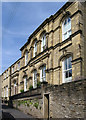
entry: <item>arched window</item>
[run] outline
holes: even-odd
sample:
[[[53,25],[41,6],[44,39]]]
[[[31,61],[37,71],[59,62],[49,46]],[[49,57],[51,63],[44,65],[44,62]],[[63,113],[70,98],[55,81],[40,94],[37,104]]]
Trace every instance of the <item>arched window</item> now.
[[[25,54],[25,65],[27,65],[28,61],[28,51],[26,51]]]
[[[24,91],[27,91],[27,77],[25,77],[24,80]]]
[[[72,62],[72,57],[68,57],[70,58],[66,58],[66,59],[62,61],[62,70],[63,68],[62,72],[63,71],[62,75],[63,81],[63,83],[68,82],[70,82],[72,79],[72,67],[71,60]]]
[[[33,88],[37,88],[37,72],[38,71],[34,70],[33,75]]]
[[[71,34],[71,19],[68,17],[63,21],[62,26],[62,41],[66,40]]]
[[[46,71],[46,66],[42,66],[40,72],[40,80],[41,82],[46,81],[46,74],[45,69]]]
[[[45,50],[46,48],[46,33],[43,33],[42,37],[41,41],[42,39],[41,47],[41,51]]]
[[[34,47],[33,56],[34,58],[37,54],[37,39],[34,43]]]
[[[16,82],[15,80],[14,87],[14,96],[17,92],[17,88],[15,87],[17,87]]]

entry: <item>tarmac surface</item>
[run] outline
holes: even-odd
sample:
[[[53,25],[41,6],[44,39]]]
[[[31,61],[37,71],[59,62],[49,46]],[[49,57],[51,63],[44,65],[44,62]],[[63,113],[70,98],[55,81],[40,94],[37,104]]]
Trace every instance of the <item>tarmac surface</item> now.
[[[32,116],[28,114],[26,114],[21,111],[17,110],[18,109],[8,107],[6,104],[2,104],[2,120],[38,120]]]

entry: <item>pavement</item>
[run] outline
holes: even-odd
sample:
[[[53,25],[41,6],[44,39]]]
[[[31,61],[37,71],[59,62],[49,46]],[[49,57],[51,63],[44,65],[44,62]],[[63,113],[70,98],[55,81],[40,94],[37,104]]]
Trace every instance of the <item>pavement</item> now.
[[[2,120],[35,120],[37,119],[32,116],[28,114],[23,113],[23,112],[18,110],[14,108],[11,108],[5,104],[2,104]]]

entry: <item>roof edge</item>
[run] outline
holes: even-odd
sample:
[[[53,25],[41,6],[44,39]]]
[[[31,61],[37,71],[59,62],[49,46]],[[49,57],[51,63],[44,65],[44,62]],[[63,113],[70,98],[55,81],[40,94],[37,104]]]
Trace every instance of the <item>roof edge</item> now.
[[[53,15],[52,15],[48,18],[46,18],[44,22],[40,25],[39,26],[28,38],[26,43],[20,48],[20,52],[21,51],[29,44],[32,37],[36,34],[38,33],[36,32],[39,32],[42,27],[43,27],[52,20],[53,20],[61,14],[63,10],[64,10],[74,2],[67,2]]]

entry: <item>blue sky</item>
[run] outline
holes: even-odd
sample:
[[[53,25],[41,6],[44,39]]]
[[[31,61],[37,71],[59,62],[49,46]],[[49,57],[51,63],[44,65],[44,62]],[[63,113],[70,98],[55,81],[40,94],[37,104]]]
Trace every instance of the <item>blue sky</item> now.
[[[3,2],[2,5],[2,72],[4,71],[12,64],[18,59],[21,57],[21,53],[19,49],[24,45],[27,40],[27,39],[34,31],[45,19],[58,11],[65,3],[63,2],[30,2]]]

